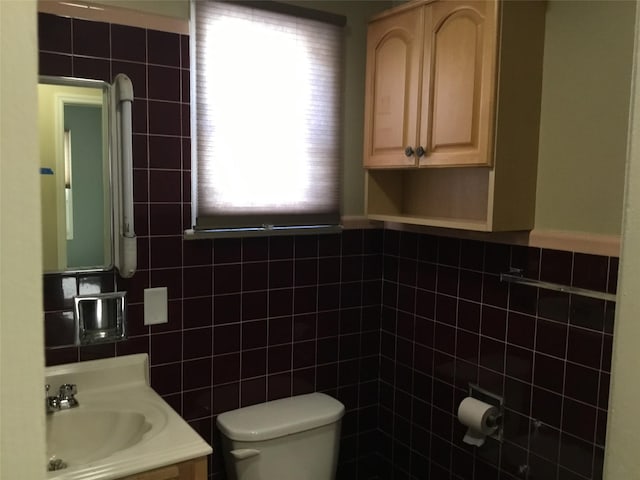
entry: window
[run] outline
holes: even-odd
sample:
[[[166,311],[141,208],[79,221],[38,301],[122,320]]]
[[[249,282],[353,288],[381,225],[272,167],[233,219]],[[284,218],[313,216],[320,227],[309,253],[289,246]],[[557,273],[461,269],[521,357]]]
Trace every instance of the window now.
[[[194,228],[222,234],[279,232],[305,228],[336,228],[340,219],[341,92],[342,30],[337,24],[344,18],[319,12],[328,22],[263,9],[268,7],[308,14],[310,10],[269,2],[253,2],[261,8],[230,2],[198,1],[194,3],[195,33],[195,53],[192,57],[192,78],[195,88],[195,166],[192,184],[194,197]]]

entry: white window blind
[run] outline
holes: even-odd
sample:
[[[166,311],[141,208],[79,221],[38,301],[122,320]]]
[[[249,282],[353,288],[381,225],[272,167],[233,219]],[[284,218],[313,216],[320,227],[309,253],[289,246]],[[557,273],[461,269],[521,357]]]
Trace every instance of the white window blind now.
[[[342,29],[332,24],[227,2],[197,1],[194,5],[195,43],[192,63],[195,98],[195,140],[196,163],[193,177],[194,207],[195,230],[264,229],[337,225],[340,220],[341,91]]]

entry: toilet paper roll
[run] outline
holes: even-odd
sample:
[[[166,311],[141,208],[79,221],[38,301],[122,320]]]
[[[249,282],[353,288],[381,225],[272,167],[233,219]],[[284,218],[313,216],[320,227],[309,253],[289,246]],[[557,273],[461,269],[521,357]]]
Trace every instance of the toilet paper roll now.
[[[494,433],[498,427],[494,424],[495,420],[499,415],[499,408],[471,397],[466,397],[460,404],[458,410],[458,418],[461,423],[469,428],[468,429],[463,439],[465,443],[479,447],[484,443],[486,436]]]

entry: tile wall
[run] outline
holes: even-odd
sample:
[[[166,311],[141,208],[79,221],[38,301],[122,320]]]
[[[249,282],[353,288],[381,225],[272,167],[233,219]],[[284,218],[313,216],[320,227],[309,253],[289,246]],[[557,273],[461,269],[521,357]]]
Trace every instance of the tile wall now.
[[[339,398],[348,408],[343,425],[341,471],[343,478],[367,478],[376,444],[368,439],[376,434],[380,324],[382,232],[354,230],[341,235],[286,237],[233,240],[183,241],[181,232],[190,225],[190,170],[188,36],[169,33],[39,14],[40,74],[111,80],[119,72],[129,75],[134,85],[133,130],[135,226],[138,237],[138,272],[128,280],[113,274],[44,275],[46,355],[48,365],[144,352],[150,354],[152,386],[207,440],[211,442],[215,416],[222,411],[295,394],[323,391]],[[128,297],[129,339],[120,343],[86,347],[62,347],[73,338],[73,295],[125,289]],[[168,286],[169,324],[149,327],[143,325],[143,292],[146,287]],[[219,454],[209,470],[213,478],[223,478]]]
[[[544,281],[615,293],[619,259],[566,252],[385,231],[384,249],[379,422],[382,450],[381,478],[486,480],[509,479],[564,480],[601,479],[610,377],[614,303],[521,285],[501,283],[498,275],[512,267],[523,269],[525,276]],[[466,429],[455,419],[458,406],[467,393],[470,382],[505,398],[506,412],[504,422],[505,440],[501,445],[491,439],[479,450],[461,443]]]
[[[143,352],[150,354],[152,386],[208,441],[219,444],[213,428],[216,414],[228,409],[315,390],[334,394],[348,407],[343,426],[339,479],[502,479],[584,480],[601,478],[611,355],[614,304],[499,282],[499,273],[520,266],[529,277],[615,293],[618,259],[381,230],[349,230],[340,235],[184,242],[181,231],[190,224],[190,166],[188,36],[39,14],[40,73],[110,80],[120,71],[130,76],[134,86],[134,192],[139,269],[133,279],[125,280],[112,273],[44,276],[46,351],[48,365]],[[128,293],[130,337],[122,343],[80,348],[63,346],[73,334],[72,298],[76,294],[117,290]],[[478,451],[461,443],[464,430],[453,416],[471,381],[506,398],[505,441],[501,446],[490,441]],[[143,289],[163,285],[169,290],[169,324],[150,327],[143,326]],[[210,477],[224,479],[220,456],[212,457]]]

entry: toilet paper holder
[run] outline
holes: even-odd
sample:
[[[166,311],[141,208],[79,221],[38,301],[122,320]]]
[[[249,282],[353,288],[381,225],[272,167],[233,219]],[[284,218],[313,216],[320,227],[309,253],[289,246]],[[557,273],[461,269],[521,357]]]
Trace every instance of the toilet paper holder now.
[[[485,389],[475,384],[469,383],[469,396],[486,403],[495,406],[498,410],[498,414],[494,416],[492,415],[488,418],[487,423],[488,425],[497,427],[495,432],[487,436],[496,440],[502,444],[504,437],[503,433],[504,403],[504,398]]]

